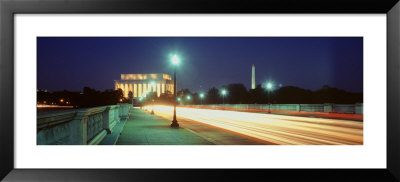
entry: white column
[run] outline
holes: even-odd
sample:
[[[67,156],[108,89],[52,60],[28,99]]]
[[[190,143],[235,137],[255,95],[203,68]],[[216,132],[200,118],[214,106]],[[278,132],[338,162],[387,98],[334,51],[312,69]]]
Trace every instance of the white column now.
[[[164,95],[165,91],[165,84],[163,83],[161,87],[161,93],[163,93]]]
[[[133,92],[134,98],[138,97],[137,90],[137,84],[134,84],[134,91]]]
[[[157,97],[160,97],[161,91],[161,85],[159,82],[157,85]]]
[[[129,91],[128,84],[124,84],[124,97],[127,98],[128,96]]]
[[[142,97],[142,84],[138,84],[138,97]]]
[[[146,88],[146,84],[142,84],[142,95],[143,97],[146,93],[147,89]]]

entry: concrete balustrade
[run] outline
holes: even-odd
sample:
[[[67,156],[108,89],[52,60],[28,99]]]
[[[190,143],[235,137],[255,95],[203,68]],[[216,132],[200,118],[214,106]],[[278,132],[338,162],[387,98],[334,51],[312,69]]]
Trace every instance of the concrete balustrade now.
[[[122,103],[117,105],[121,106],[119,108],[119,116],[121,120],[122,121],[126,121],[129,115],[129,109],[130,111],[133,106],[130,104]]]
[[[282,111],[286,111],[309,112],[332,113],[354,114],[363,115],[363,103],[351,104],[340,104],[326,103],[324,104],[227,104],[205,105],[185,105],[191,107],[198,107],[214,109],[219,109],[242,110],[261,110]]]
[[[37,114],[37,145],[95,145],[100,143],[107,134],[111,134],[115,125],[122,120],[126,120],[129,116],[129,110],[133,107],[129,104],[117,104],[119,105],[104,106],[84,109],[71,110]]]
[[[359,103],[355,104],[355,113],[358,115],[363,115],[363,103]]]

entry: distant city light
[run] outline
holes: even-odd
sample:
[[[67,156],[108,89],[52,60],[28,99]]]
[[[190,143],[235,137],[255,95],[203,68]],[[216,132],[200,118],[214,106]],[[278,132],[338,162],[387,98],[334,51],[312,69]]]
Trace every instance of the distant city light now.
[[[64,99],[60,99],[60,102],[63,103],[64,101]]]
[[[142,101],[143,99],[143,97],[141,97],[140,96],[139,101]]]
[[[179,64],[179,57],[176,55],[175,54],[172,58],[172,63],[175,65]]]
[[[186,97],[187,100],[190,100],[191,98],[190,94],[189,96],[188,94]]]
[[[199,97],[202,99],[203,99],[205,95],[203,94],[205,93],[200,93]]]
[[[179,97],[176,99],[179,101],[181,101],[181,98]]]
[[[121,97],[120,102],[122,102],[122,98]]]

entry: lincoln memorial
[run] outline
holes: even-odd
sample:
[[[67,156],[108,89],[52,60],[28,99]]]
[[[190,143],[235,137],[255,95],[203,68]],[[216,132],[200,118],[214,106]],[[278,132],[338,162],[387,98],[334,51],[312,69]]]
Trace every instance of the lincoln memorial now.
[[[121,80],[115,80],[115,90],[122,89],[124,97],[128,98],[129,91],[133,92],[133,97],[136,98],[144,97],[150,93],[156,92],[159,98],[161,94],[168,93],[173,94],[173,81],[169,74],[159,73],[155,73],[151,74],[121,74]]]

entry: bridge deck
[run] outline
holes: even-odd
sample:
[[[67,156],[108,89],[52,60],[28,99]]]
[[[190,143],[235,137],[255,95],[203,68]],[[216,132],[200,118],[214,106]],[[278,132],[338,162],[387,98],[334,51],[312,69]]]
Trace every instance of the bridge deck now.
[[[152,115],[145,111],[138,109],[133,109],[130,114],[130,118],[126,121],[125,125],[117,142],[115,143],[118,145],[211,145],[214,144],[201,137],[194,134],[188,130],[184,129],[185,128],[174,129],[169,126],[171,121],[162,118],[154,115]]]
[[[267,144],[258,140],[240,135],[217,128],[212,126],[181,118],[178,118],[180,129],[175,129],[170,127],[171,121],[167,118],[149,114],[150,113],[139,109],[132,109],[130,115],[131,117],[127,120],[119,138],[115,145],[215,145],[213,144],[222,145],[237,145],[254,144]]]

